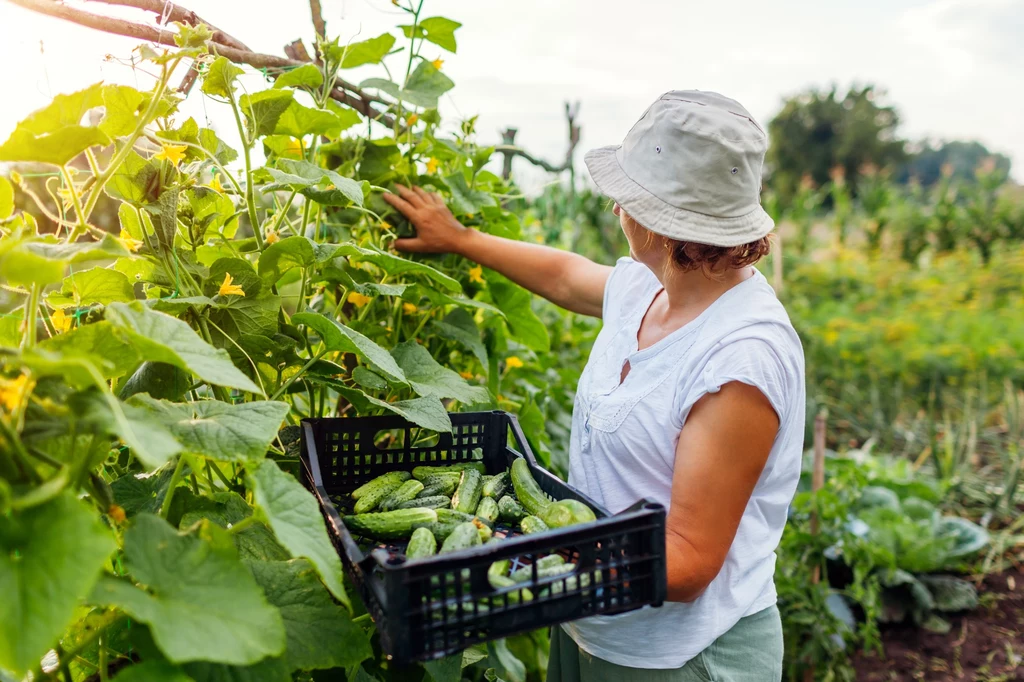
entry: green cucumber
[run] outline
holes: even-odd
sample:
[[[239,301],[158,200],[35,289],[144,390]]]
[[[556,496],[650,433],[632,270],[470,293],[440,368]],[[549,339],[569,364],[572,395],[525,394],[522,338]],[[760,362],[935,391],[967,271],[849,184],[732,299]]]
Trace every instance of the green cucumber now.
[[[473,513],[476,509],[482,495],[482,474],[474,469],[467,469],[462,472],[459,485],[452,497],[452,510],[468,513]]]
[[[509,603],[518,603],[533,600],[533,593],[527,588],[522,586],[510,578],[502,575],[496,576],[488,574],[488,579],[491,585],[495,589],[500,589],[519,586],[519,589],[507,593]]]
[[[538,580],[549,577],[570,573],[577,569],[574,563],[563,563],[542,567],[538,561],[537,576]],[[533,573],[533,568],[529,566],[520,569],[512,573],[511,578],[513,581],[518,583],[527,582],[532,579]]]
[[[508,471],[504,471],[494,476],[483,485],[482,496],[498,500],[512,489],[511,477]]]
[[[423,508],[415,508],[373,513],[364,513],[344,517],[344,523],[349,530],[363,536],[383,540],[409,537],[415,528],[421,525],[437,522],[437,515],[435,510]]]
[[[396,509],[422,508],[439,509],[447,509],[450,505],[450,498],[443,495],[438,495],[422,498],[418,497],[397,505]]]
[[[367,491],[365,491],[355,503],[353,507],[354,514],[362,514],[374,511],[382,501],[404,484],[392,478],[390,481],[385,481]]]
[[[517,498],[525,510],[531,515],[539,517],[551,502],[543,492],[531,473],[527,461],[522,458],[517,458],[513,463],[511,469],[511,479]]]
[[[543,532],[549,530],[549,528],[540,518],[530,515],[532,516],[527,516],[520,521],[520,529],[525,534],[530,534]]]
[[[352,492],[351,496],[354,500],[358,500],[366,494],[377,488],[379,486],[389,484],[399,484],[403,483],[411,478],[411,474],[406,471],[391,471],[375,478],[361,486]]]
[[[379,506],[381,511],[390,511],[398,508],[398,505],[413,499],[424,487],[420,481],[414,480],[408,480],[382,500]]]
[[[561,555],[553,554],[541,558],[535,561],[536,566],[539,574],[542,571],[566,564],[565,560]],[[512,579],[517,582],[524,582],[532,576],[532,566],[526,566],[515,571],[512,575]]]
[[[470,522],[471,521],[478,520],[488,525],[492,525],[489,521],[480,518],[471,513],[466,513],[454,510],[455,509],[437,509],[438,521]]]
[[[505,495],[499,499],[498,503],[499,517],[501,520],[509,523],[519,523],[527,514],[523,507],[509,495]]]
[[[457,526],[463,522],[453,521],[443,521],[439,520],[433,522],[427,523],[423,526],[430,530],[437,540],[442,541],[448,538]]]
[[[441,489],[440,493],[433,494],[444,494],[450,497],[454,492],[458,485],[461,474],[461,472],[431,475],[419,480],[421,480],[425,486],[424,490],[436,488]]]
[[[497,502],[493,498],[485,497],[480,500],[480,501],[476,509],[476,516],[491,522],[493,523],[498,519],[499,513]]]
[[[449,536],[444,541],[440,550],[441,554],[465,549],[482,544],[477,525],[471,522],[465,522],[457,525]]]
[[[486,472],[482,462],[474,461],[468,462],[460,462],[449,465],[435,466],[424,465],[415,467],[412,471],[412,477],[421,480],[427,477],[436,474],[453,473],[460,473],[465,470],[476,470],[481,476]]]
[[[488,577],[490,578],[496,576],[506,577],[509,571],[511,564],[511,559],[502,559],[492,563],[488,570]]]
[[[424,527],[419,527],[413,531],[412,535],[406,549],[406,555],[407,559],[415,559],[427,557],[434,555],[437,551],[437,542],[434,536],[428,528]]]

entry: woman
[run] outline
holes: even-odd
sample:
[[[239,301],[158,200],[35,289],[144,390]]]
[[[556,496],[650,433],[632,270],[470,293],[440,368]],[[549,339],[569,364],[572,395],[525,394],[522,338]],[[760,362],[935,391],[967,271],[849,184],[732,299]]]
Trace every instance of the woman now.
[[[465,228],[454,219],[439,196],[412,187],[386,198],[416,226],[416,238],[396,240],[395,248],[413,252],[455,252],[501,273],[535,293],[573,312],[602,317],[605,322],[579,383],[573,417],[569,482],[616,513],[644,496],[668,507],[666,537],[668,602],[660,608],[585,619],[553,628],[548,682],[615,682],[633,680],[763,682],[782,678],[782,633],[773,580],[775,554],[799,475],[805,413],[802,347],[788,317],[765,278],[751,266],[768,252],[772,221],[759,205],[760,178],[767,144],[764,131],[738,102],[709,92],[676,91],[664,94],[645,113],[620,146],[592,150],[585,159],[596,185],[616,202],[614,209],[630,246],[630,255],[611,267],[552,248],[503,239]]]

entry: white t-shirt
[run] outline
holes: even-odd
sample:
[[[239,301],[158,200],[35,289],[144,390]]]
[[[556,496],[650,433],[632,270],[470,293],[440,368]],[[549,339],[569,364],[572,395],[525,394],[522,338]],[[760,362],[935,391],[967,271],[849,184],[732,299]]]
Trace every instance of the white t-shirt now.
[[[689,410],[704,394],[717,392],[726,382],[738,381],[754,386],[765,395],[779,416],[780,426],[773,447],[743,515],[721,571],[701,596],[691,603],[667,602],[660,608],[646,608],[614,616],[597,616],[562,625],[581,649],[601,659],[628,667],[666,669],[681,667],[742,619],[776,603],[774,580],[775,554],[799,477],[805,425],[804,359],[800,341],[774,291],[759,272],[726,292],[694,320],[648,348],[638,351],[637,333],[643,317],[662,285],[644,264],[625,258],[619,260],[607,283],[603,307],[604,324],[579,383],[574,409],[570,450],[570,484],[583,491],[615,514],[645,497],[669,507],[677,443]],[[621,369],[627,359],[631,369],[620,386]]]

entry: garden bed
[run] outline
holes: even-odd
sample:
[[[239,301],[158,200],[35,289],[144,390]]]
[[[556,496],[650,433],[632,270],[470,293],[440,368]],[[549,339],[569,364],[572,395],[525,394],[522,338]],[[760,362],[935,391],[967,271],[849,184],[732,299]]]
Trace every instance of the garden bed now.
[[[1002,573],[986,576],[978,592],[984,595],[981,606],[969,613],[949,618],[952,626],[948,633],[939,634],[909,625],[888,626],[881,631],[884,655],[860,653],[854,659],[857,680],[868,682],[894,682],[906,680],[928,680],[932,682],[957,682],[971,680],[999,681],[1024,680],[1024,570],[1017,568]]]

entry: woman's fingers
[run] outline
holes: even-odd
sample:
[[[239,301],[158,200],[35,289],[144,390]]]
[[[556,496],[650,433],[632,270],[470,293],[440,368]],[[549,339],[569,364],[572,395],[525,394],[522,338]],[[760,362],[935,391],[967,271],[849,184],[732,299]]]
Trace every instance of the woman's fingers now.
[[[415,190],[397,183],[396,188],[400,196],[415,208],[421,207],[423,203],[421,196]]]
[[[417,238],[403,238],[401,239],[397,239],[392,242],[392,245],[396,250],[415,253],[426,251],[425,245],[421,239]]]
[[[381,195],[385,201],[400,211],[404,215],[408,217],[411,212],[415,211],[415,207],[407,201],[395,194],[385,193]]]

